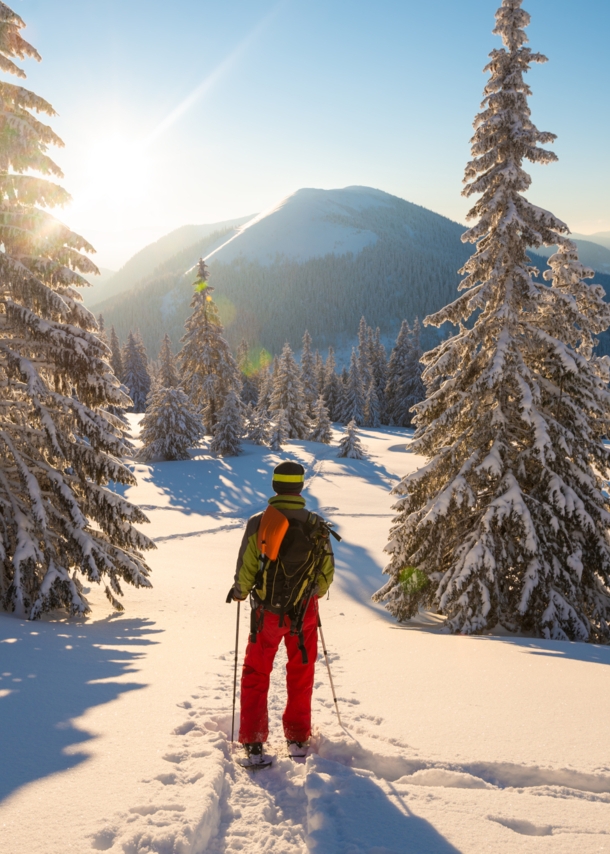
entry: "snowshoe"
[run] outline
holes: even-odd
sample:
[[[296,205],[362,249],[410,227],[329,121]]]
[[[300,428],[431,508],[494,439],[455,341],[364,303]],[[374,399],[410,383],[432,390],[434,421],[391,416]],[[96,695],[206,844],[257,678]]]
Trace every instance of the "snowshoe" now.
[[[287,740],[287,746],[288,754],[290,758],[296,761],[303,760],[307,757],[310,745],[309,740],[303,742],[291,740]]]
[[[270,767],[273,764],[271,758],[265,755],[263,751],[263,744],[260,742],[243,744],[243,746],[246,752],[246,756],[241,759],[237,760],[239,765],[244,768],[250,770],[259,770]]]

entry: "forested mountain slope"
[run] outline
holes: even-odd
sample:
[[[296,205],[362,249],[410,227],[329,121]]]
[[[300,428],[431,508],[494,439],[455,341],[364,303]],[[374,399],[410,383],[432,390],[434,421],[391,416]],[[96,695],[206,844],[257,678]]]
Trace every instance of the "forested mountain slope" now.
[[[309,330],[315,347],[340,346],[355,337],[361,315],[385,334],[395,335],[402,320],[432,313],[457,297],[458,273],[472,250],[460,240],[465,227],[422,207],[383,192],[365,187],[351,187],[340,190],[300,190],[266,213],[255,218],[243,227],[209,235],[171,258],[131,290],[94,308],[103,312],[107,326],[113,324],[123,341],[131,329],[140,329],[150,356],[156,356],[164,331],[168,332],[176,349],[182,336],[192,294],[192,275],[187,273],[201,256],[207,257],[214,294],[230,343],[235,346],[242,337],[277,354],[286,340],[298,349],[305,328]],[[424,330],[424,347],[433,345],[437,330]],[[543,267],[546,261],[536,257],[536,263]]]
[[[585,240],[602,246],[610,250],[610,231],[603,232],[599,232],[588,235],[573,233],[573,238],[580,240]]]
[[[99,279],[95,277],[90,278],[95,290],[93,298],[88,300],[97,312],[97,304],[119,294],[137,287],[142,280],[148,280],[158,267],[185,249],[204,239],[213,233],[242,225],[250,220],[253,216],[248,216],[216,223],[199,225],[185,225],[165,235],[136,253],[121,269],[110,277],[106,276]]]
[[[610,249],[602,245],[592,241],[578,238],[573,240],[577,244],[580,260],[586,265],[601,273],[610,274]],[[555,247],[541,247],[537,251],[541,256],[548,257],[556,251]]]

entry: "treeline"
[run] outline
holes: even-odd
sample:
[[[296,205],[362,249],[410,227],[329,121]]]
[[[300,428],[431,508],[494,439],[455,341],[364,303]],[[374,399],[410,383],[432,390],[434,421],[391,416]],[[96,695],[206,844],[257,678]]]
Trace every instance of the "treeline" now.
[[[112,354],[112,369],[129,391],[135,412],[144,412],[141,459],[187,459],[188,448],[198,444],[206,434],[210,437],[210,450],[225,456],[238,453],[243,438],[277,449],[293,438],[330,443],[332,421],[350,425],[350,448],[357,447],[357,426],[376,427],[383,425],[410,426],[412,406],[424,397],[420,360],[421,350],[419,321],[402,323],[395,345],[388,358],[378,327],[374,330],[362,316],[358,328],[358,345],[353,348],[349,367],[338,373],[332,346],[324,358],[313,346],[309,331],[304,333],[299,364],[289,343],[285,343],[280,354],[272,359],[265,351],[253,350],[244,338],[234,356],[224,336],[224,329],[208,281],[207,266],[201,261],[181,352],[174,356],[169,335],[164,335],[157,361],[149,361],[143,340],[137,332],[130,331],[122,348],[114,326],[106,333],[102,316],[99,322]]]
[[[209,266],[217,289],[223,296],[216,301],[229,343],[235,349],[244,337],[252,348],[261,347],[277,355],[286,341],[297,350],[305,327],[310,331],[314,347],[342,346],[352,339],[362,314],[385,336],[397,334],[401,318],[422,317],[456,297],[460,269],[472,250],[461,242],[463,226],[403,200],[395,199],[386,204],[358,211],[351,208],[347,216],[331,215],[327,219],[377,234],[377,242],[358,253],[334,254],[298,261],[279,255],[269,264],[241,257],[228,264],[213,257]],[[218,232],[168,260],[134,289],[97,306],[124,341],[131,329],[139,328],[147,350],[156,354],[166,330],[177,350],[190,309],[192,276],[184,273],[231,235]],[[426,330],[424,347],[437,343],[435,333]]]

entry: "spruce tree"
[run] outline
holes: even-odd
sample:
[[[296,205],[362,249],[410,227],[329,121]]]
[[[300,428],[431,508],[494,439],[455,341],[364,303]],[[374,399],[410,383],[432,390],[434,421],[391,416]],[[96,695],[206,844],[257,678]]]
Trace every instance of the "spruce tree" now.
[[[122,355],[120,344],[115,328],[111,325],[109,344],[111,352],[111,366],[114,374],[121,382],[123,381],[124,371]]]
[[[407,320],[403,320],[395,345],[391,352],[387,367],[387,375],[385,391],[385,402],[387,422],[392,425],[404,427],[405,413],[408,425],[411,421],[411,416],[406,408],[406,403],[404,389],[404,384],[407,371],[407,366],[410,362],[411,341],[412,333]]]
[[[139,460],[148,461],[156,459],[169,461],[190,459],[188,449],[197,446],[202,439],[203,431],[200,414],[192,405],[181,387],[165,387],[159,384],[150,394],[146,413],[142,419],[140,438],[143,444],[138,454]]]
[[[523,194],[531,184],[522,162],[550,163],[556,156],[539,146],[555,139],[552,134],[539,132],[531,121],[523,73],[546,58],[527,49],[524,29],[531,19],[518,0],[505,0],[496,15],[495,33],[502,37],[504,48],[492,51],[487,69],[490,74],[472,142],[473,160],[467,165],[464,195],[481,194],[468,215],[478,221],[463,237],[477,248],[463,269],[462,297],[425,321],[437,326],[449,321],[459,326],[458,333],[424,356],[427,399],[417,406],[417,430],[412,448],[431,459],[424,468],[404,479],[396,489],[398,516],[391,531],[389,581],[376,595],[399,620],[411,617],[421,605],[446,615],[448,629],[470,634],[497,626],[551,638],[608,642],[610,638],[610,503],[602,491],[610,472],[610,454],[603,441],[610,433],[610,401],[606,363],[591,357],[592,336],[610,325],[610,309],[599,286],[587,286],[583,279],[590,274],[578,264],[575,246],[563,236],[569,229],[549,212],[529,203]],[[529,246],[559,245],[545,276],[550,285],[539,282],[526,254]]]
[[[274,420],[271,427],[269,439],[269,443],[271,450],[278,452],[282,450],[282,445],[286,443],[289,437],[289,424],[284,410],[278,410],[274,415]]]
[[[223,329],[217,308],[212,298],[213,289],[208,284],[209,273],[202,259],[198,264],[197,278],[194,284],[194,295],[191,302],[192,313],[185,323],[186,333],[182,340],[183,348],[180,354],[180,363],[183,385],[193,404],[202,412],[207,432],[212,434],[227,396],[231,390],[240,391],[239,370],[223,334]]]
[[[358,358],[355,349],[353,349],[350,364],[349,373],[345,390],[341,419],[344,423],[348,423],[353,420],[358,426],[362,425],[364,418],[364,400],[365,394],[360,373]]]
[[[158,357],[158,370],[156,378],[159,386],[163,388],[174,388],[180,386],[180,380],[177,369],[175,356],[173,355],[171,341],[168,334],[165,332],[162,342]]]
[[[130,331],[128,338],[122,353],[123,369],[123,381],[128,390],[133,403],[132,411],[136,413],[142,413],[146,411],[146,404],[151,385],[151,379],[149,371],[147,354],[142,339],[138,332],[134,333]]]
[[[337,457],[355,459],[363,459],[365,456],[364,449],[359,438],[356,421],[352,420],[347,424],[345,432],[340,442]]]
[[[420,361],[422,355],[420,343],[420,327],[417,317],[411,329],[407,321],[403,321],[396,345],[392,352],[388,366],[385,399],[386,403],[386,410],[389,423],[396,426],[407,427],[411,425],[413,416],[411,409],[414,405],[424,399],[425,391],[422,379],[422,372],[423,368]]]
[[[231,388],[226,396],[217,421],[213,429],[213,437],[210,443],[210,449],[213,453],[223,456],[237,456],[241,451],[241,437],[243,433],[242,405],[235,390]]]
[[[336,374],[336,365],[334,353],[334,349],[329,347],[327,360],[326,360],[324,377],[323,394],[326,405],[328,409],[331,421],[340,421],[343,403],[343,388],[340,377]]]
[[[311,337],[307,329],[303,335],[302,344],[301,363],[300,367],[304,401],[308,418],[312,417],[314,408],[318,395],[318,389],[315,372],[315,359],[311,347]]]
[[[263,446],[267,445],[270,441],[270,437],[271,425],[266,410],[260,407],[253,408],[249,419],[246,438],[255,444]]]
[[[309,432],[309,422],[300,372],[289,344],[286,343],[277,362],[276,375],[271,393],[270,408],[273,418],[278,411],[283,411],[286,419],[288,431],[287,438],[306,439]]]
[[[364,417],[363,422],[364,426],[374,428],[379,427],[381,423],[380,416],[380,406],[374,377],[371,377],[365,400],[364,411]]]
[[[129,401],[108,367],[110,352],[99,336],[95,318],[84,308],[77,288],[87,285],[84,275],[98,272],[96,266],[82,253],[94,251],[88,242],[53,217],[47,209],[69,202],[69,194],[47,176],[62,177],[62,173],[47,153],[50,145],[61,145],[61,140],[35,115],[55,116],[52,105],[22,86],[0,82],[0,168],[2,187],[2,216],[0,220],[0,450],[0,607],[32,620],[50,610],[63,609],[75,616],[90,611],[82,582],[103,584],[110,601],[118,608],[122,582],[149,587],[149,571],[140,552],[154,544],[132,526],[147,519],[140,510],[106,487],[110,480],[132,486],[136,479],[120,460],[129,450],[122,423],[109,409],[129,406]],[[25,73],[13,60],[40,56],[20,34],[25,22],[6,5],[0,3],[0,69],[23,79]]]
[[[330,444],[332,437],[332,428],[327,407],[322,396],[320,396],[317,401],[313,413],[311,432],[309,437],[311,441],[327,444]]]

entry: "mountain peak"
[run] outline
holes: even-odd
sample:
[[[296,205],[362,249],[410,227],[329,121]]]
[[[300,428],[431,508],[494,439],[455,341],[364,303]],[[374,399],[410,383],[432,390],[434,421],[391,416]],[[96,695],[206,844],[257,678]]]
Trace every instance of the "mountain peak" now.
[[[230,263],[239,257],[266,265],[274,263],[278,257],[301,262],[328,255],[358,254],[367,246],[374,245],[383,234],[385,219],[395,224],[397,215],[419,211],[424,209],[377,189],[363,186],[351,186],[339,189],[302,188],[288,196],[244,225],[238,232],[208,256],[206,260]]]

